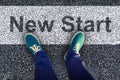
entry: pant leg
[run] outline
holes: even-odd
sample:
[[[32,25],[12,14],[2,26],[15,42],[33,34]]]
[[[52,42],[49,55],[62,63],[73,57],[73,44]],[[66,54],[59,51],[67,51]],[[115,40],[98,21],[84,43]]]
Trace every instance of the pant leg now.
[[[90,73],[88,72],[84,66],[82,61],[80,57],[80,55],[76,54],[75,51],[69,51],[66,56],[66,67],[68,72],[69,78],[71,80],[94,80]]]
[[[52,68],[51,63],[47,54],[45,51],[40,51],[36,53],[35,58],[35,80],[57,80],[57,78],[55,74],[55,73]]]

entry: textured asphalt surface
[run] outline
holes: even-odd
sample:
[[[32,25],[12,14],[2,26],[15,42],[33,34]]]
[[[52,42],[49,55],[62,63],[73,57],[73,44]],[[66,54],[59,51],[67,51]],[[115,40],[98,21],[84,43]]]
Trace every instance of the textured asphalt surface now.
[[[81,51],[80,50],[81,57],[85,62],[87,68],[96,80],[120,80],[120,58],[120,45],[84,45]],[[0,45],[0,80],[34,80],[34,56],[30,54],[30,53],[27,49],[25,45]],[[49,52],[48,56],[49,55],[52,62],[53,68],[54,69],[59,80],[69,80],[68,77],[67,72],[65,66],[65,61],[63,60],[63,56],[67,50],[68,46],[69,45],[43,45],[44,49],[48,52]]]
[[[93,45],[89,44],[85,44],[80,52],[81,56],[81,57],[85,62],[86,66],[89,71],[93,76],[96,80],[120,80],[120,45],[115,44],[117,45],[106,44],[108,45],[102,44],[101,45],[95,44]],[[8,40],[2,39],[6,36],[2,36],[4,37],[0,39],[1,44],[0,45],[0,80],[34,80],[34,56],[29,53],[31,52],[29,52],[24,44],[19,45],[17,44],[2,44],[2,41],[8,41],[9,43],[9,38]],[[120,0],[0,0],[0,6],[119,6],[120,4]],[[59,80],[69,80],[65,66],[65,62],[63,58],[64,55],[67,50],[68,46],[69,45],[59,44],[57,45],[43,45],[44,48],[48,53],[52,62],[53,69],[54,69]],[[0,27],[0,36],[3,35],[7,35],[5,33],[8,28],[6,28],[6,24],[4,23],[3,22],[0,26],[5,24],[5,26]],[[112,15],[112,16],[116,17],[112,20],[115,20],[116,19],[120,24],[119,20],[119,11]],[[118,28],[115,32],[114,37],[115,38],[119,41],[119,30]],[[2,22],[5,20],[9,19],[8,17],[0,16],[0,18],[4,18],[2,19],[0,19]],[[117,25],[120,26],[116,23],[115,24],[113,28]],[[1,13],[4,14],[9,14],[9,12],[5,13]],[[88,40],[91,38],[87,38]],[[14,11],[15,10],[11,11],[14,12]],[[20,14],[22,12],[21,10]],[[1,31],[4,30],[6,30],[5,31]],[[108,12],[109,14],[109,9]],[[118,12],[118,15],[115,14],[117,14]],[[7,34],[8,35],[9,35],[9,33]]]
[[[88,5],[93,6],[94,5],[98,5],[96,6],[101,5],[99,6],[103,5],[101,6],[111,5],[109,6],[113,5],[112,6],[120,5],[120,1],[118,0],[0,0],[0,5],[6,5],[4,6],[13,5],[18,5],[16,6],[21,5],[26,5],[24,6],[29,5],[37,6],[35,5],[39,6],[52,5],[59,6],[57,5],[62,5],[67,6],[65,5],[69,6],[73,5],[74,6],[79,5],[77,6],[81,5],[79,6]]]

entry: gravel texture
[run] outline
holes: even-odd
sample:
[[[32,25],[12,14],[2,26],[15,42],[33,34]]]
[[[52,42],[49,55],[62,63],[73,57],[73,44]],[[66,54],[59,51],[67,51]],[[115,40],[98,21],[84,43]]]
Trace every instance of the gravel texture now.
[[[35,21],[41,19],[41,20],[48,19],[49,22],[51,19],[55,19],[57,22],[55,25],[54,29],[51,33],[46,32],[42,33],[37,28],[36,34],[45,34],[41,36],[39,36],[43,44],[44,49],[47,51],[52,63],[53,69],[54,69],[59,80],[69,80],[67,72],[65,66],[65,62],[63,58],[64,55],[67,50],[69,42],[71,38],[71,36],[78,30],[74,30],[74,31],[70,33],[66,33],[62,31],[60,31],[62,26],[64,26],[59,23],[64,16],[68,15],[73,16],[76,21],[77,17],[81,16],[84,20],[93,19],[91,20],[96,21],[98,19],[104,19],[109,16],[112,21],[110,28],[112,29],[112,32],[108,33],[106,33],[103,29],[101,33],[94,32],[92,33],[85,33],[86,35],[86,39],[85,44],[80,52],[81,56],[81,57],[85,62],[87,68],[96,80],[120,80],[120,44],[120,36],[120,26],[119,28],[120,22],[120,9],[119,4],[120,6],[120,0],[0,0],[0,53],[0,80],[34,80],[34,57],[27,49],[23,42],[23,36],[27,31],[24,30],[22,33],[15,29],[14,32],[10,32],[10,16],[15,16],[19,22],[19,16],[24,16],[25,18],[24,23],[30,19],[35,20]],[[74,22],[75,25],[75,20]],[[53,45],[48,45],[51,44]]]
[[[120,58],[119,52],[120,54],[120,45],[84,45],[81,51],[80,50],[81,57],[85,62],[87,68],[96,80],[120,80]],[[0,45],[0,80],[34,80],[34,56],[30,54],[30,53],[27,49],[25,45]],[[69,80],[68,77],[67,72],[65,66],[65,62],[63,58],[64,55],[67,50],[68,46],[69,45],[43,45],[44,49],[48,52],[49,52],[48,56],[49,55],[52,62],[53,68],[54,69],[59,80]]]

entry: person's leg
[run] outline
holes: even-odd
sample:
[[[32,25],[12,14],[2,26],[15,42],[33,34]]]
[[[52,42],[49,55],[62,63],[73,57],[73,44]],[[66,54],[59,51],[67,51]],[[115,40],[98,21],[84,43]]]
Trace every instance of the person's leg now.
[[[57,78],[54,71],[53,70],[48,56],[46,52],[44,51],[40,51],[36,53],[35,58],[35,80],[57,80]]]
[[[69,76],[70,80],[94,80],[90,73],[89,73],[83,64],[83,62],[80,57],[81,56],[75,53],[77,52],[73,51],[69,51],[66,56],[66,66]]]
[[[68,51],[65,56],[66,63],[66,67],[68,72],[69,78],[71,80],[94,80],[90,73],[89,73],[85,67],[84,68],[83,62],[80,57],[79,51],[81,48],[84,42],[84,33],[80,32],[78,32],[78,34],[77,32],[73,38],[71,45]]]
[[[33,34],[29,33],[27,35],[26,33],[25,39],[26,45],[31,52],[31,53],[35,55],[35,80],[57,80],[57,78],[54,71],[53,71],[50,60],[47,54],[43,49],[41,46],[39,41],[38,40]]]

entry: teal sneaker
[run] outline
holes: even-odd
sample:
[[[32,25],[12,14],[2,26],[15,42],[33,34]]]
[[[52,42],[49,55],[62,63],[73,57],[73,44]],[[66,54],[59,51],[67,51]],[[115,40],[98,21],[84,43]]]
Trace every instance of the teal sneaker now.
[[[36,37],[36,36],[31,33],[28,33],[26,34],[24,39],[27,47],[31,52],[31,53],[35,55],[35,53],[42,50],[42,48],[39,41]]]
[[[68,51],[73,51],[73,49],[76,53],[76,54],[80,55],[79,52],[83,45],[84,44],[85,36],[83,32],[80,31],[78,32],[73,36],[70,47],[69,47]],[[64,60],[66,56],[66,55],[65,53]]]

